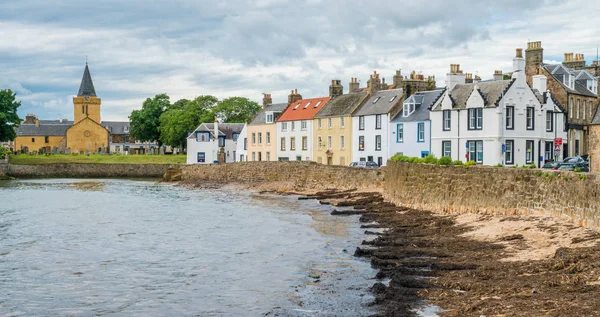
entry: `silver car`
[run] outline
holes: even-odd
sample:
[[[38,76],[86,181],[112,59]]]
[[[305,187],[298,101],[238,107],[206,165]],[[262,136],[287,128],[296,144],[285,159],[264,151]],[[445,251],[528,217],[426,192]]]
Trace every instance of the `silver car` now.
[[[379,166],[377,163],[368,161],[360,161],[358,162],[352,162],[349,166],[353,167],[364,168],[379,168]]]

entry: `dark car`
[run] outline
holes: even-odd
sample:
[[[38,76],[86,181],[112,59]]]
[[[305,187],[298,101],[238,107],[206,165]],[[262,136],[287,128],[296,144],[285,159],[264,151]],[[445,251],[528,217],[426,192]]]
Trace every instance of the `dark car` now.
[[[559,169],[560,170],[575,171],[573,170],[578,169],[582,172],[589,172],[589,168],[587,164],[584,162],[579,162],[577,163],[565,163],[560,166]]]
[[[558,162],[546,162],[542,167],[543,169],[547,169],[558,170],[560,167],[562,163]]]
[[[579,156],[571,156],[573,157],[568,157],[564,159],[562,163],[565,164],[585,163],[585,159]]]
[[[358,161],[360,162],[352,162],[349,166],[353,167],[366,168],[379,168],[379,166],[377,163],[368,161],[367,162],[363,161]]]

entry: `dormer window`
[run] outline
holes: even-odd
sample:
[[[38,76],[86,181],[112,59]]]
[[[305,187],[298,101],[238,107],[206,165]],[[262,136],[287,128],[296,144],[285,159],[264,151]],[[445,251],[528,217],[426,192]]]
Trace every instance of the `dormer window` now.
[[[598,85],[596,80],[588,79],[587,82],[587,89],[596,94],[598,93]]]
[[[573,76],[570,74],[565,74],[563,78],[563,82],[565,86],[569,87],[570,89],[574,89],[574,76]]]
[[[403,109],[403,116],[406,117],[407,117],[414,112],[416,105],[414,102],[408,102],[404,104]]]
[[[274,113],[272,112],[268,112],[266,115],[266,123],[273,123],[274,121]]]
[[[124,132],[127,133],[129,133],[129,126],[125,126],[124,128]]]

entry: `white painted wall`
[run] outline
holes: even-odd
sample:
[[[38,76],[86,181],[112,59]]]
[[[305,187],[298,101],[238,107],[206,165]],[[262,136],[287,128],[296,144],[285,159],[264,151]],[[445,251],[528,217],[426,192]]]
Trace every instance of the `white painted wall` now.
[[[287,130],[282,132],[282,122],[277,122],[276,124],[277,130],[275,136],[271,136],[276,138],[277,150],[277,155],[276,160],[283,157],[287,157],[291,161],[297,160],[297,157],[301,157],[302,161],[313,161],[313,120],[299,120],[297,121],[287,121]],[[290,148],[291,137],[295,137],[296,146],[294,152]],[[302,151],[302,138],[307,136],[307,149]],[[282,138],[285,138],[286,145],[284,151],[281,150],[281,142]],[[301,129],[302,121],[306,121],[306,130]],[[292,122],[296,123],[293,131],[292,129]]]
[[[238,140],[236,143],[235,156],[235,161],[237,162],[246,161],[250,161],[247,157],[247,149],[248,148],[244,149],[244,139],[247,139],[247,131],[248,126],[246,123],[239,135]],[[250,141],[246,140],[246,143]]]
[[[425,142],[418,142],[417,131],[418,122],[396,122],[392,121],[390,124],[389,155],[390,157],[398,153],[402,153],[402,155],[413,157],[421,157],[422,152],[427,151],[425,152],[431,153],[431,121],[427,120],[428,121],[419,121],[424,123],[425,138]],[[397,142],[397,126],[402,124],[404,129],[404,135],[403,142]]]
[[[382,166],[385,166],[389,156],[389,148],[388,144],[390,137],[390,124],[388,114],[381,114],[381,129],[375,129],[376,125],[376,116],[372,115],[364,116],[365,119],[364,130],[359,130],[359,116],[352,117],[352,142],[354,142],[352,146],[352,161],[356,162],[362,159],[367,160],[369,156],[372,156],[374,162],[378,162],[378,158],[381,156]],[[381,135],[381,151],[376,151],[375,141],[376,135]],[[359,137],[364,135],[364,151],[359,151]]]
[[[200,142],[193,138],[188,138],[187,141],[187,159],[186,157],[187,164],[198,164],[197,159],[198,152],[205,152],[205,164],[211,164],[217,160],[217,153],[218,149],[217,144],[217,139],[212,139],[207,142]],[[226,139],[225,143],[226,163],[230,163],[234,162],[234,152],[237,148],[237,143],[231,139]]]

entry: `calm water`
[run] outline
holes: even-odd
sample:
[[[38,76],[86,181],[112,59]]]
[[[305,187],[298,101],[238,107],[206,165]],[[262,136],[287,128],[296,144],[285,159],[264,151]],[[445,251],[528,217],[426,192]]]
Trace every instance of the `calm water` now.
[[[113,180],[29,180],[25,181],[0,181],[0,316],[262,316],[344,316],[369,315],[366,305],[372,298],[366,289],[372,284],[375,274],[368,262],[351,257],[353,251],[363,238],[357,217],[335,217],[328,215],[332,208],[313,201],[298,201],[293,197],[263,196],[224,190],[193,190],[145,181]]]

